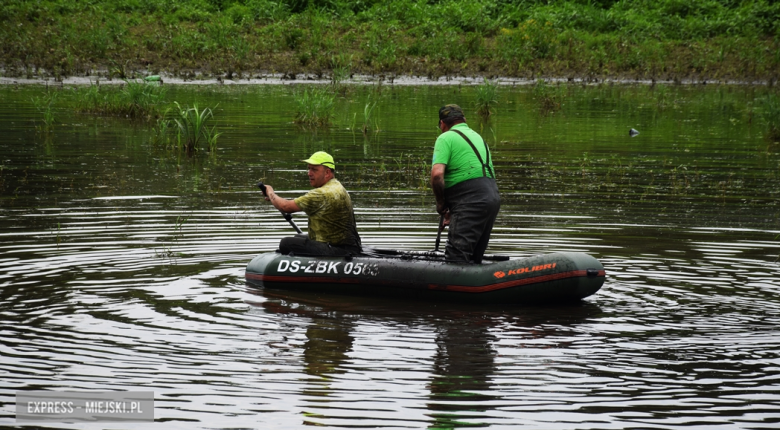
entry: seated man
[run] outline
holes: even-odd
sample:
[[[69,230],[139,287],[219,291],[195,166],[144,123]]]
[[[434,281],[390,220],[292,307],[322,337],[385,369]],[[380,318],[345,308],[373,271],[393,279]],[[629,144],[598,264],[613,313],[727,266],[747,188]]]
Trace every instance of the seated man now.
[[[312,189],[307,194],[292,200],[282,198],[275,194],[272,186],[266,185],[266,200],[271,202],[273,206],[283,212],[290,213],[303,211],[309,216],[308,234],[284,238],[280,243],[280,252],[284,254],[294,253],[304,255],[325,255],[336,256],[362,253],[361,241],[356,229],[356,224],[351,200],[346,190],[335,177],[335,164],[332,156],[325,152],[315,152],[309,159],[303,161],[308,164],[308,176]]]

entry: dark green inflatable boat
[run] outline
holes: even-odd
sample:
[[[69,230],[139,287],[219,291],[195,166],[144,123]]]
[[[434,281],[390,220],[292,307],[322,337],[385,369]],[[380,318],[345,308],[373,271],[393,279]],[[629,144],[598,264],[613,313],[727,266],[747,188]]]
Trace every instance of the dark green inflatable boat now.
[[[254,258],[246,268],[246,281],[250,286],[275,289],[302,290],[327,293],[367,295],[385,295],[413,298],[480,303],[527,303],[576,301],[596,293],[605,281],[605,270],[599,261],[587,254],[575,252],[560,252],[515,259],[494,257],[480,264],[464,265],[445,263],[440,255],[432,252],[375,250],[372,256],[322,257],[291,256],[273,252],[262,254]]]

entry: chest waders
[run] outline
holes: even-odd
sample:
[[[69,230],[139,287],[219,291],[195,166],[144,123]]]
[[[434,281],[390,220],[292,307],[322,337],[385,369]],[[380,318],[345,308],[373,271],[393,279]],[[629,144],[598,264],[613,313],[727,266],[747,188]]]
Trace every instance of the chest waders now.
[[[451,212],[449,235],[445,251],[445,260],[450,262],[465,263],[471,262],[480,263],[487,247],[491,232],[500,207],[500,198],[496,184],[494,171],[490,166],[490,150],[485,142],[487,163],[484,161],[473,143],[461,132],[457,130],[452,130],[459,134],[472,148],[482,166],[482,177],[469,179],[445,189],[445,200]]]

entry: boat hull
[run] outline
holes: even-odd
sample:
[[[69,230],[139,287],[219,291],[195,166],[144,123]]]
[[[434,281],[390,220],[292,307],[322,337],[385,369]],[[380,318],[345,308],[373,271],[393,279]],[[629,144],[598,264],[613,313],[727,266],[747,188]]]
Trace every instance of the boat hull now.
[[[412,256],[389,257],[317,257],[291,256],[273,252],[259,255],[248,264],[245,275],[248,286],[341,294],[397,296],[408,298],[487,303],[524,303],[576,301],[596,293],[604,283],[605,271],[601,263],[590,255],[574,252],[562,252],[532,256],[526,258],[470,265],[453,264],[434,259],[419,259]]]

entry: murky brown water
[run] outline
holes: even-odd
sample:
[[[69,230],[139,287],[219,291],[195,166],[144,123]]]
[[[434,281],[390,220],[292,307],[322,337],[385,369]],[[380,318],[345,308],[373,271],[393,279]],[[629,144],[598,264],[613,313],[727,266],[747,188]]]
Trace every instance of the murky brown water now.
[[[122,424],[121,428],[300,428],[305,425],[383,428],[776,428],[780,423],[780,247],[780,147],[764,140],[749,107],[764,89],[748,87],[572,87],[561,112],[541,115],[529,88],[503,88],[496,118],[480,127],[494,152],[504,204],[488,251],[516,256],[575,249],[598,257],[609,274],[602,291],[575,306],[491,307],[247,290],[243,278],[245,264],[257,253],[272,250],[292,229],[252,188],[261,179],[292,197],[309,188],[300,160],[319,148],[333,152],[339,166],[337,175],[351,190],[364,243],[381,248],[432,249],[437,219],[422,173],[430,157],[438,105],[452,101],[469,107],[475,98],[470,87],[385,87],[380,95],[379,133],[352,132],[370,89],[355,90],[338,102],[334,128],[314,133],[293,126],[294,104],[290,88],[174,88],[171,97],[182,102],[216,105],[222,131],[217,156],[189,159],[151,148],[147,126],[124,119],[74,114],[60,107],[52,133],[36,131],[40,116],[30,101],[42,87],[0,88],[0,256],[0,426],[14,426],[17,390],[150,390],[155,392],[157,424]],[[54,423],[48,427],[92,428],[85,424]],[[641,134],[628,138],[631,126]],[[294,217],[305,229],[305,217]]]

